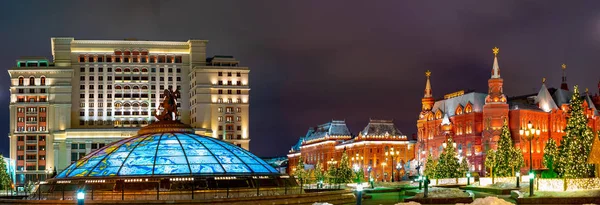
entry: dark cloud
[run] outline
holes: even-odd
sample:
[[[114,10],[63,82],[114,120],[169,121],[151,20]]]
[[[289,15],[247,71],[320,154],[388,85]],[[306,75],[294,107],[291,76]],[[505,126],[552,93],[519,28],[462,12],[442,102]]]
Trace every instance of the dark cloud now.
[[[600,69],[596,68],[600,61],[600,1],[417,1],[277,1],[103,1],[90,3],[85,1],[0,1],[0,37],[3,41],[0,51],[0,65],[5,69],[11,67],[19,56],[50,56],[50,36],[72,36],[78,39],[116,39],[133,38],[159,40],[186,40],[190,38],[210,40],[208,53],[233,55],[251,68],[251,150],[261,156],[283,155],[307,128],[331,119],[346,119],[354,134],[365,126],[369,118],[393,118],[404,133],[409,135],[414,132],[424,86],[423,72],[428,69],[433,70],[432,83],[435,97],[461,89],[475,89],[485,93],[492,63],[491,47],[501,47],[499,61],[505,83],[505,93],[510,96],[535,92],[539,89],[541,77],[548,77],[548,85],[556,87],[560,84],[560,64],[567,62],[569,83],[589,87],[594,93],[600,77]],[[0,107],[8,108],[8,82],[0,85]],[[1,130],[8,134],[9,118],[0,118]],[[0,150],[8,153],[8,139],[4,138],[0,143]],[[3,82],[9,80],[6,74],[0,77]]]

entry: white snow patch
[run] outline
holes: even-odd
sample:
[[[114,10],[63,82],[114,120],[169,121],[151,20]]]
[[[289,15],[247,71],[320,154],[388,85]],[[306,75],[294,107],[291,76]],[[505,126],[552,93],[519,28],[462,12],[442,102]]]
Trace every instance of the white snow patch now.
[[[325,202],[321,203],[322,202],[317,202],[312,205],[333,205],[333,204]]]
[[[465,204],[459,203],[456,205],[515,205],[511,203],[499,198],[489,196],[491,197],[479,198],[475,199],[472,203],[468,204]]]
[[[408,202],[394,204],[397,205],[422,205],[420,203],[412,201]]]
[[[428,193],[428,197],[433,198],[450,198],[465,197],[469,197],[469,194],[462,191],[462,190],[450,188],[431,188]],[[424,193],[420,192],[422,193],[417,193],[414,198],[423,198]]]

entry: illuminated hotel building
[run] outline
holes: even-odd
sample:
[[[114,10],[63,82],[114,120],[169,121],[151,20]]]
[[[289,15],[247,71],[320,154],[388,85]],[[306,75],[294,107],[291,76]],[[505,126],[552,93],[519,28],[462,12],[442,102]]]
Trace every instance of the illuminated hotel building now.
[[[29,180],[43,179],[52,172],[58,172],[85,155],[114,141],[135,135],[138,129],[154,121],[155,110],[163,100],[163,91],[167,89],[178,90],[181,94],[177,102],[182,122],[191,125],[197,133],[230,142],[249,150],[249,69],[239,65],[239,61],[230,56],[206,57],[207,40],[170,41],[110,40],[79,40],[61,37],[51,39],[53,62],[41,57],[26,57],[18,59],[15,66],[8,70],[11,79],[10,98],[10,158],[16,161],[17,184],[22,184]]]
[[[457,150],[460,157],[466,157],[470,166],[471,171],[485,174],[485,153],[491,149],[496,149],[504,121],[508,123],[513,142],[524,154],[525,169],[529,169],[529,142],[520,137],[519,130],[524,129],[530,121],[535,128],[541,130],[539,138],[533,141],[532,147],[533,169],[544,169],[542,156],[546,141],[551,137],[559,144],[567,124],[569,104],[573,93],[567,84],[566,71],[566,65],[563,65],[563,77],[560,89],[546,87],[545,78],[542,82],[538,92],[520,96],[508,97],[503,93],[503,79],[501,78],[497,55],[499,50],[495,48],[494,52],[495,56],[491,76],[488,82],[488,93],[482,93],[463,90],[445,95],[442,99],[434,99],[430,82],[431,72],[426,71],[426,82],[424,96],[421,101],[422,107],[417,124],[418,131],[417,156],[424,162],[430,153],[436,159],[443,150],[443,144],[449,136],[457,143]],[[586,113],[588,117],[588,124],[595,133],[600,129],[599,113],[596,108],[599,102],[598,95],[594,97],[590,95],[587,90],[582,96]]]
[[[314,128],[310,128],[305,136],[300,138],[297,144],[291,148],[287,156],[289,160],[288,173],[293,175],[301,156],[306,167],[313,167],[320,162],[326,172],[331,166],[339,166],[343,152],[346,151],[349,159],[350,166],[357,166],[363,169],[366,177],[370,174],[376,181],[390,181],[392,176],[392,169],[394,169],[394,179],[397,180],[402,177],[400,170],[404,170],[398,164],[404,165],[415,158],[415,141],[410,140],[407,136],[401,133],[391,120],[375,120],[371,119],[368,124],[357,136],[353,136],[346,125],[345,121],[335,120],[318,126]]]

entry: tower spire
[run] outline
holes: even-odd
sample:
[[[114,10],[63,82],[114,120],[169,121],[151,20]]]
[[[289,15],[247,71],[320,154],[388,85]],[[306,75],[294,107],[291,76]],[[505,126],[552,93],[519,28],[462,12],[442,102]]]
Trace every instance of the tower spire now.
[[[432,92],[430,83],[430,79],[431,71],[427,70],[425,73],[426,77],[426,84],[425,88],[424,95],[425,98],[432,97]]]
[[[426,84],[424,92],[424,96],[422,99],[422,114],[426,112],[431,111],[433,107],[434,101],[432,94],[432,91],[430,81],[431,71],[427,70],[425,73],[426,79]],[[423,114],[422,117],[424,116]]]
[[[563,63],[561,66],[562,68],[562,78],[561,89],[566,90],[568,91],[569,89],[567,83],[566,71],[567,65]]]
[[[492,74],[491,78],[500,78],[500,69],[498,63],[497,55],[498,55],[500,49],[496,47],[495,46],[492,50],[494,55],[494,61],[493,65]]]

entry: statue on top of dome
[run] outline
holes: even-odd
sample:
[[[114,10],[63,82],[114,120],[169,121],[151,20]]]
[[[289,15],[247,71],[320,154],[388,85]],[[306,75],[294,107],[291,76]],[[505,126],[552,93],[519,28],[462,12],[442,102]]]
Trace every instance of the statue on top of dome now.
[[[164,98],[162,103],[161,104],[161,108],[162,106],[163,110],[160,114],[156,114],[155,117],[160,121],[175,121],[179,115],[178,111],[177,110],[177,98],[180,98],[180,93],[178,89],[174,90],[176,91],[171,91],[171,89],[165,89],[164,92]]]

